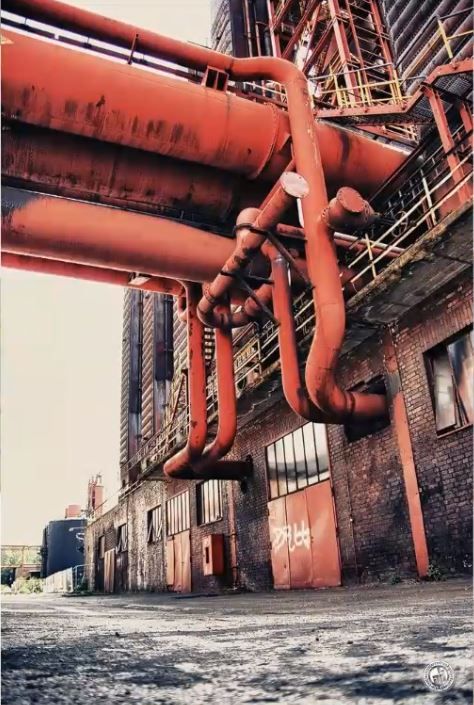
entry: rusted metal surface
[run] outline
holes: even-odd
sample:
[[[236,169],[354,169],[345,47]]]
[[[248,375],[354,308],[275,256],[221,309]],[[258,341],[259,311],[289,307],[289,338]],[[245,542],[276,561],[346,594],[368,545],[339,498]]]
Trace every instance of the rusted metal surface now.
[[[227,311],[227,316],[215,313],[215,306],[225,295],[230,289],[236,275],[244,270],[259,251],[266,238],[266,230],[275,226],[284,213],[292,205],[294,197],[289,186],[285,185],[292,178],[300,181],[301,193],[308,187],[298,175],[285,172],[270,194],[261,210],[248,209],[240,213],[236,223],[238,229],[236,246],[232,254],[226,261],[213,282],[203,288],[203,295],[198,305],[198,315],[205,324],[218,327],[232,327],[232,321]],[[251,317],[247,317],[238,323],[243,326],[250,321]],[[270,290],[265,287],[265,295]],[[297,188],[295,194],[299,193]]]
[[[283,497],[272,501],[268,505],[270,539],[271,545],[271,557],[274,586],[275,589],[288,589],[290,586],[290,571],[289,562],[288,539],[286,528],[287,524],[285,498]]]
[[[133,289],[141,289],[145,291],[175,295],[179,295],[183,286],[174,280],[160,277],[151,277],[137,285],[133,285],[133,273],[107,269],[103,267],[94,267],[44,258],[13,254],[9,252],[2,252],[1,259],[2,266],[32,272],[85,280],[100,283],[112,284]]]
[[[231,240],[170,220],[122,210],[5,187],[2,191],[2,249],[7,252],[62,260],[75,263],[161,276],[182,280],[207,281],[216,274],[233,249],[233,244]]]
[[[341,579],[339,549],[336,531],[335,515],[330,482],[325,481],[269,502],[268,506],[273,578],[275,589],[326,587],[341,585]]]
[[[115,589],[115,557],[116,553],[115,549],[111,549],[106,551],[104,555],[104,593],[113,593]]]
[[[196,311],[198,296],[198,288],[188,284],[186,288],[187,305],[186,309],[187,321],[187,340],[188,374],[189,431],[185,447],[167,461],[164,466],[164,472],[171,477],[185,477],[191,480],[194,476],[191,463],[201,458],[206,442],[208,425],[207,418],[206,391],[206,369],[203,346],[204,326],[197,316]]]
[[[333,587],[341,584],[341,572],[339,548],[336,530],[335,511],[330,482],[325,481],[306,488],[305,492],[310,531],[312,562],[312,586],[316,588],[323,587]]]
[[[309,588],[312,584],[312,560],[310,534],[306,497],[305,492],[298,492],[286,496],[286,526],[289,556],[290,574],[290,588]]]
[[[420,577],[425,577],[428,571],[429,561],[428,549],[415,462],[410,435],[409,425],[403,392],[401,385],[396,352],[391,333],[387,328],[383,343],[385,364],[391,380],[390,385],[391,394],[390,403],[390,410],[401,461],[409,517],[412,535],[417,570]]]

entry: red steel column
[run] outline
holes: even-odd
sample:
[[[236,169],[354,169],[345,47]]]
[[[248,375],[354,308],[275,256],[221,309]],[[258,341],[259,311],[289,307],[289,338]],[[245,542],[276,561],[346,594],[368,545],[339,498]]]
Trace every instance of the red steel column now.
[[[429,563],[428,550],[415,463],[411,441],[408,418],[393,338],[391,331],[387,328],[383,343],[385,364],[388,374],[390,399],[391,397],[390,411],[401,460],[407,502],[417,570],[420,577],[426,577]]]

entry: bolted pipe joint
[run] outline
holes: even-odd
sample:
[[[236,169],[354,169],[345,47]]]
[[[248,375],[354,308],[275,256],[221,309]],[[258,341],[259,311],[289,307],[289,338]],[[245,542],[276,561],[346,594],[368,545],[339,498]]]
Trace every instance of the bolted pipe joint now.
[[[332,230],[336,230],[346,232],[355,230],[361,227],[366,227],[373,223],[377,217],[377,215],[369,204],[355,189],[348,187],[343,187],[338,190],[336,195],[322,212],[321,217],[324,223]]]

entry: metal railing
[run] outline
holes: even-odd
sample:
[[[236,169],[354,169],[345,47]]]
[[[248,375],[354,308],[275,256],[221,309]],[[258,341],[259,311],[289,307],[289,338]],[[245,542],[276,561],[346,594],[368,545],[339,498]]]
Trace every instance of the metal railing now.
[[[353,283],[375,279],[389,262],[389,255],[401,246],[405,248],[414,242],[425,232],[438,224],[459,203],[472,179],[472,160],[470,148],[471,135],[459,128],[453,135],[457,142],[454,152],[458,154],[458,165],[452,168],[448,165],[448,156],[441,145],[432,138],[432,151],[409,177],[401,189],[377,205],[377,210],[383,213],[396,213],[395,218],[384,217],[367,231],[359,233],[357,239],[346,252],[346,265],[351,269],[355,269],[356,273],[349,281]],[[364,249],[357,251],[351,259],[351,250],[360,249],[360,245],[365,245]],[[373,252],[383,246],[383,252]]]
[[[448,156],[439,142],[432,135],[428,141],[431,146],[421,165],[416,158],[406,164],[407,175],[401,178],[404,182],[401,188],[374,202],[377,210],[383,214],[382,219],[367,231],[357,233],[357,237],[344,255],[346,266],[356,271],[350,282],[366,284],[377,278],[393,259],[435,226],[460,204],[459,195],[472,178],[472,166],[467,149],[471,136],[460,127],[453,135],[458,156],[458,166],[452,169],[448,163]],[[237,348],[234,360],[235,378],[238,398],[258,386],[279,368],[278,330],[270,320],[259,329],[253,324],[236,335],[234,342]],[[141,463],[141,471],[148,471],[168,458],[186,440],[188,427],[188,409],[184,408],[153,437],[149,440],[127,464],[128,471]],[[303,293],[294,300],[295,327],[299,349],[303,349],[312,334],[315,318],[311,294]],[[216,420],[218,414],[215,373],[212,369],[207,382],[207,403],[209,426]]]

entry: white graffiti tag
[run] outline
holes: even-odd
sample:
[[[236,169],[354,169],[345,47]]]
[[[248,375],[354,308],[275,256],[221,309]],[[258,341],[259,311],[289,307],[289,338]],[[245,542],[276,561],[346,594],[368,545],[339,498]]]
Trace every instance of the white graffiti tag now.
[[[289,525],[274,527],[272,543],[272,549],[278,551],[287,541],[289,551],[292,552],[298,547],[303,546],[308,549],[310,548],[310,532],[309,527],[306,526],[304,520],[301,520],[299,529],[296,523]]]

